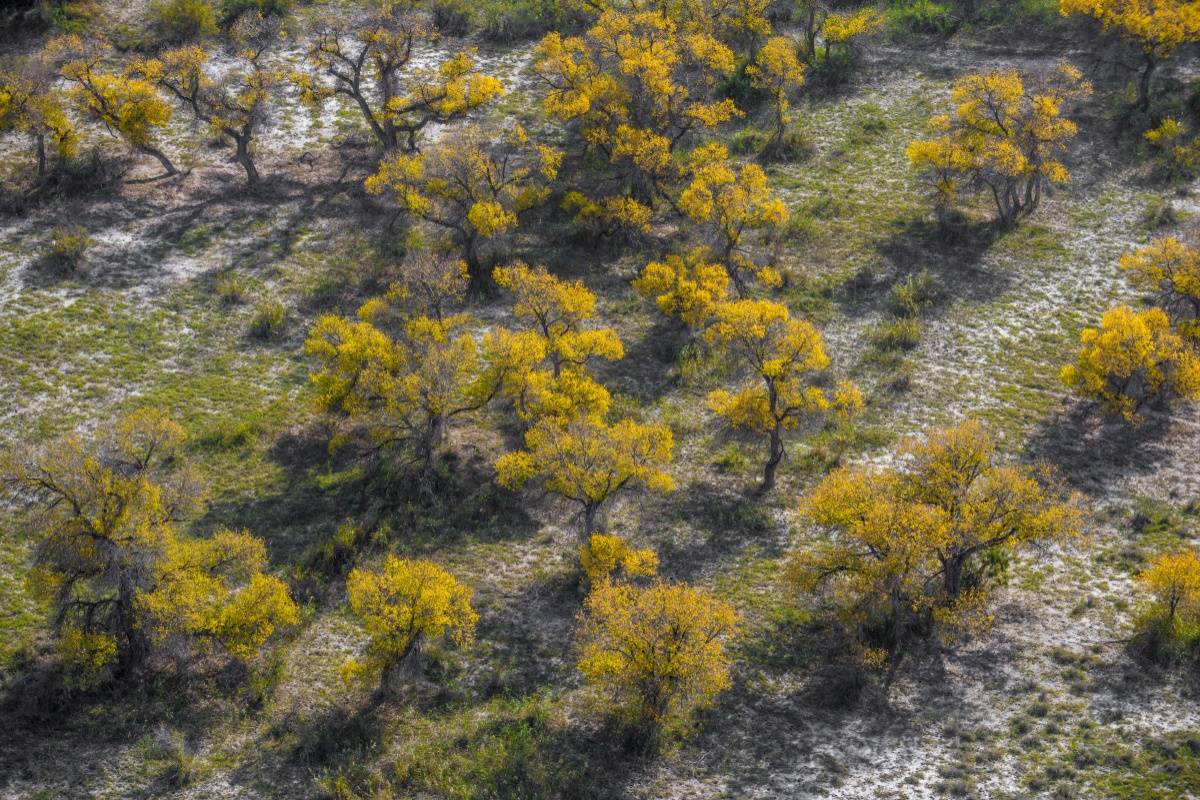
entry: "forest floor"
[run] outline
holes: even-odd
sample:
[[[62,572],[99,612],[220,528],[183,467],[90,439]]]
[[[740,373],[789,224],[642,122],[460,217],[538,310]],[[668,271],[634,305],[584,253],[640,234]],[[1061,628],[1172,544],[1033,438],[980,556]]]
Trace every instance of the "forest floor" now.
[[[1189,230],[1199,203],[1193,187],[1163,187],[1137,166],[1100,93],[1079,118],[1081,132],[1068,161],[1074,177],[1032,219],[1003,235],[973,222],[951,242],[933,233],[926,194],[907,169],[904,148],[946,104],[954,77],[987,64],[1042,69],[1062,56],[1053,46],[1010,48],[959,39],[925,49],[896,45],[869,49],[849,85],[812,93],[797,109],[816,149],[803,161],[770,167],[773,182],[801,224],[783,253],[784,301],[823,330],[836,368],[868,389],[871,407],[850,442],[817,433],[796,441],[769,500],[750,499],[761,445],[729,435],[705,409],[703,397],[722,381],[628,284],[669,242],[595,249],[522,234],[510,254],[586,282],[626,344],[627,357],[600,373],[620,408],[669,423],[675,433],[678,493],[616,505],[608,526],[660,552],[664,575],[705,585],[738,606],[746,621],[734,683],[690,740],[653,760],[630,759],[607,750],[571,661],[571,635],[579,603],[574,532],[567,507],[535,492],[514,495],[493,485],[490,466],[504,443],[491,424],[455,432],[456,467],[438,506],[390,512],[391,548],[435,557],[474,589],[481,618],[475,647],[436,658],[439,674],[403,702],[369,711],[338,679],[338,666],[361,646],[361,636],[341,609],[341,582],[313,567],[316,553],[346,521],[378,520],[359,466],[326,452],[327,426],[312,408],[301,344],[317,314],[347,313],[386,284],[396,248],[385,233],[394,211],[361,190],[371,152],[354,144],[352,110],[331,103],[319,116],[281,112],[260,145],[264,186],[250,193],[236,168],[180,117],[167,144],[189,170],[177,179],[125,184],[0,218],[0,397],[0,434],[25,441],[104,427],[119,413],[148,403],[165,407],[193,432],[189,454],[211,478],[213,503],[194,531],[245,527],[266,539],[274,565],[303,589],[305,621],[281,648],[282,680],[261,706],[220,690],[223,674],[186,691],[147,691],[71,709],[34,709],[37,722],[0,731],[0,798],[240,798],[321,796],[315,777],[390,765],[417,797],[472,797],[498,775],[536,767],[561,774],[562,796],[660,798],[1196,797],[1200,779],[1200,707],[1195,678],[1147,665],[1129,649],[1130,623],[1139,603],[1130,577],[1149,555],[1198,539],[1200,412],[1184,407],[1156,413],[1135,430],[1107,420],[1066,394],[1057,373],[1073,356],[1079,330],[1117,302],[1140,303],[1116,269],[1120,254],[1163,233]],[[793,532],[792,510],[802,492],[836,462],[884,461],[902,438],[968,416],[985,419],[1009,457],[1050,462],[1086,500],[1088,536],[1070,548],[1026,554],[998,598],[995,628],[965,645],[913,654],[888,694],[850,703],[779,576]],[[28,554],[15,516],[0,536],[0,673],[12,676],[46,647],[42,613],[20,580]],[[938,293],[915,349],[893,354],[873,343],[895,284],[925,271]],[[67,219],[88,229],[95,242],[76,274],[48,274],[40,265],[52,226]],[[483,61],[514,90],[529,85],[530,45],[482,52]],[[256,303],[269,297],[288,308],[284,332],[267,341],[248,333]],[[489,118],[539,125],[536,99],[513,90]],[[245,300],[228,302],[215,287],[231,275],[247,287]],[[488,298],[472,309],[483,319],[502,314],[504,299]],[[184,787],[171,782],[182,757],[192,776]],[[131,175],[148,178],[151,166],[138,161]],[[13,172],[25,153],[3,153]],[[1167,205],[1179,221],[1161,224]]]

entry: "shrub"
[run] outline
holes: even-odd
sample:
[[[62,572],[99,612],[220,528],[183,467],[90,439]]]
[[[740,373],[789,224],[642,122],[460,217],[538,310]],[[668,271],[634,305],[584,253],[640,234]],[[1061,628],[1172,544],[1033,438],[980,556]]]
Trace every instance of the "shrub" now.
[[[1139,624],[1149,636],[1151,649],[1158,653],[1191,645],[1200,639],[1200,558],[1194,550],[1186,549],[1173,553],[1162,554],[1153,560],[1146,569],[1137,575],[1137,581],[1153,595],[1152,605],[1143,614]]]
[[[286,308],[281,302],[274,300],[266,300],[259,303],[255,309],[255,313],[250,325],[250,330],[253,335],[261,339],[268,339],[276,337],[282,330],[286,321]]]
[[[896,0],[887,12],[888,22],[893,30],[908,34],[947,35],[953,30],[957,24],[949,5],[932,0]]]
[[[892,305],[895,312],[899,317],[917,318],[932,305],[935,299],[936,293],[932,276],[926,269],[916,274],[908,276],[905,280],[896,284],[892,291]]]
[[[80,266],[87,251],[92,244],[92,240],[85,229],[77,225],[68,224],[55,227],[51,234],[47,260],[51,266],[69,271],[74,271]]]
[[[157,39],[162,42],[178,43],[215,35],[218,31],[217,13],[210,0],[156,0],[150,6],[149,23]]]
[[[896,320],[881,322],[873,329],[869,337],[872,345],[883,351],[910,350],[918,345],[920,337],[920,325],[918,320],[914,318],[901,318]]]
[[[228,273],[217,278],[214,287],[218,298],[224,303],[232,305],[245,302],[250,288],[250,283],[245,277],[235,273]]]
[[[283,17],[290,13],[294,5],[294,0],[222,0],[221,7],[222,20],[227,23],[247,12],[256,12],[266,16]]]

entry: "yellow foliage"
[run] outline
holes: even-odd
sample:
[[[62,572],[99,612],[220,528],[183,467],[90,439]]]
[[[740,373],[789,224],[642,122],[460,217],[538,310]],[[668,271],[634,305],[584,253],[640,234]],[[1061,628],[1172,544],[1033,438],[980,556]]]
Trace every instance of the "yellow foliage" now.
[[[1129,422],[1141,421],[1139,411],[1145,403],[1163,396],[1176,395],[1188,400],[1200,400],[1200,357],[1179,335],[1171,331],[1167,314],[1160,309],[1152,308],[1139,312],[1127,306],[1119,306],[1105,313],[1098,329],[1088,328],[1081,333],[1082,345],[1075,364],[1066,366],[1061,371],[1061,380],[1082,397],[1097,400],[1113,413],[1119,413]]]
[[[632,726],[648,726],[652,732],[681,729],[695,710],[708,706],[716,696],[731,686],[729,657],[724,644],[736,631],[738,616],[732,608],[705,591],[681,584],[659,582],[644,588],[625,583],[599,582],[585,600],[578,631],[579,651],[578,669],[589,683],[612,696],[622,717]]]
[[[968,75],[958,80],[952,89],[953,115],[932,117],[930,127],[936,138],[911,142],[906,153],[913,169],[927,177],[935,189],[936,207],[940,215],[955,201],[962,187],[986,187],[993,195],[1001,223],[1010,224],[1035,210],[1047,185],[1067,182],[1070,174],[1058,157],[1077,132],[1076,124],[1062,116],[1063,108],[1069,100],[1088,95],[1091,89],[1074,67],[1063,63],[1055,73],[1027,82],[1014,70],[1000,70]]]
[[[497,480],[505,487],[518,488],[531,480],[539,480],[545,489],[581,506],[584,536],[594,532],[596,514],[603,503],[618,492],[638,485],[662,494],[673,491],[676,483],[664,469],[671,462],[674,446],[671,430],[667,426],[656,424],[644,425],[627,418],[611,425],[595,415],[582,415],[569,418],[550,416],[541,418],[525,434],[525,449],[504,454],[496,462]]]
[[[1195,630],[1200,624],[1200,558],[1194,550],[1184,549],[1174,553],[1163,554],[1155,558],[1148,567],[1137,575],[1137,580],[1154,595],[1157,614],[1178,633],[1181,626]]]
[[[760,47],[753,60],[745,69],[753,87],[771,94],[775,110],[775,137],[781,137],[787,123],[787,113],[790,106],[789,93],[803,84],[805,67],[798,58],[794,42],[787,36],[777,36],[769,39]]]
[[[1166,237],[1121,258],[1120,267],[1130,282],[1138,288],[1155,292],[1161,306],[1170,313],[1180,332],[1194,340],[1200,332],[1196,322],[1200,315],[1200,251],[1174,237]]]
[[[657,553],[651,548],[637,549],[630,547],[626,540],[619,536],[609,534],[595,533],[590,536],[586,544],[580,547],[579,552],[581,567],[591,585],[610,578],[620,568],[627,577],[651,577],[657,573],[659,561]]]
[[[472,643],[478,616],[470,604],[470,591],[439,565],[427,560],[403,560],[389,554],[378,571],[355,569],[348,576],[346,588],[349,607],[370,638],[366,663],[351,662],[346,670],[347,674],[387,681],[392,670],[401,665],[425,643],[445,637],[459,647]]]
[[[834,45],[846,45],[857,39],[877,32],[884,26],[886,19],[880,12],[872,8],[868,7],[844,14],[829,14],[825,19],[822,31],[823,37],[827,43]]]
[[[702,327],[713,315],[718,304],[726,300],[730,280],[727,270],[720,263],[709,263],[704,249],[694,249],[683,255],[670,255],[662,262],[649,262],[632,284],[634,290],[643,297],[653,299],[662,313],[676,317],[691,327]]]
[[[14,72],[0,72],[0,134],[12,132],[28,137],[33,142],[39,176],[46,172],[45,151],[47,141],[52,144],[58,156],[64,158],[74,155],[78,148],[78,134],[66,112],[65,97],[46,80],[39,80]]]
[[[281,580],[263,573],[267,557],[263,543],[249,534],[220,530],[208,538],[181,538],[173,522],[199,504],[200,494],[185,469],[168,470],[187,434],[158,409],[143,409],[115,422],[106,441],[89,444],[71,435],[35,452],[6,452],[0,462],[0,472],[11,495],[39,505],[43,512],[32,532],[38,565],[30,574],[30,586],[53,607],[64,661],[77,680],[90,684],[102,680],[112,669],[139,667],[146,657],[169,648],[178,657],[199,649],[218,649],[237,659],[251,659],[278,626],[296,623],[297,610]]]
[[[795,553],[788,574],[805,591],[824,590],[836,615],[851,630],[887,629],[886,648],[891,654],[903,649],[910,614],[928,612],[944,637],[982,632],[989,625],[988,590],[995,580],[994,565],[1005,562],[992,556],[1011,553],[1029,544],[1069,539],[1080,534],[1080,520],[1076,500],[1065,497],[1039,470],[997,463],[993,440],[981,424],[970,420],[907,446],[904,467],[881,469],[839,469],[828,475],[800,504],[799,516],[823,532]]]
[[[1060,10],[1063,15],[1082,14],[1095,18],[1105,30],[1114,29],[1139,44],[1146,53],[1156,58],[1168,58],[1180,45],[1200,41],[1200,7],[1192,0],[1060,0]]]

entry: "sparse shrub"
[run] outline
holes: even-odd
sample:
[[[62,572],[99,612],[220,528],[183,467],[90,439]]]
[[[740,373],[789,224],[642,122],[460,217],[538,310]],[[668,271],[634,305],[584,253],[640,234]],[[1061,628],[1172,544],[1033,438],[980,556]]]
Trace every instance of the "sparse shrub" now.
[[[156,0],[150,5],[149,16],[149,23],[159,41],[169,43],[178,43],[215,35],[218,31],[217,11],[210,0]]]
[[[252,335],[260,339],[269,339],[274,338],[282,332],[286,321],[287,313],[286,307],[280,302],[275,300],[264,300],[257,304],[254,315],[250,324],[250,331]]]
[[[892,305],[895,313],[899,316],[909,318],[919,318],[925,310],[932,306],[936,297],[936,290],[932,276],[926,269],[914,275],[910,275],[904,280],[894,285],[892,291]]]
[[[217,296],[222,302],[230,305],[239,304],[245,302],[251,288],[251,282],[240,274],[231,272],[220,276],[216,280],[214,287]]]
[[[221,0],[220,7],[222,20],[227,23],[233,21],[247,12],[260,14],[265,17],[283,17],[292,12],[296,0]]]
[[[872,331],[869,338],[873,346],[883,351],[905,351],[913,349],[919,344],[920,336],[920,324],[917,319],[909,318],[902,318],[879,323]]]
[[[1138,583],[1150,592],[1153,598],[1151,605],[1143,612],[1138,622],[1141,632],[1147,639],[1146,648],[1153,655],[1165,656],[1191,646],[1200,640],[1200,558],[1194,549],[1186,548],[1176,552],[1163,554],[1155,558],[1137,577]]]
[[[736,131],[729,139],[728,146],[729,152],[738,155],[746,155],[760,152],[767,141],[767,135],[760,129],[752,125],[748,125]]]
[[[52,231],[46,259],[52,267],[72,272],[76,270],[82,263],[87,251],[92,246],[92,239],[83,227],[72,224],[58,225]]]

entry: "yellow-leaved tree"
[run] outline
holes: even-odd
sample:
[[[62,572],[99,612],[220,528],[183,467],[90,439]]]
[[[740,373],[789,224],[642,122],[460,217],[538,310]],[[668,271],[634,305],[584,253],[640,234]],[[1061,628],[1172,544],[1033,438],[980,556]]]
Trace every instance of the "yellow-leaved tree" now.
[[[746,71],[753,87],[770,94],[774,112],[771,134],[760,155],[768,159],[779,153],[789,122],[790,94],[803,85],[805,68],[798,58],[794,42],[786,36],[777,36],[769,39],[759,48],[753,61],[747,66]]]
[[[727,299],[730,281],[729,273],[723,265],[710,261],[706,248],[694,248],[683,254],[670,254],[662,261],[650,261],[631,285],[640,296],[653,300],[660,311],[668,316],[675,317],[690,327],[701,328],[713,317],[716,308]]]
[[[851,415],[863,406],[862,393],[852,384],[842,380],[831,394],[811,382],[826,371],[830,363],[819,332],[807,321],[793,319],[785,305],[763,300],[739,300],[716,305],[714,319],[705,332],[705,341],[725,353],[751,374],[734,394],[724,389],[712,391],[708,398],[710,407],[735,427],[766,434],[768,438],[768,454],[759,491],[768,493],[775,484],[777,469],[785,454],[784,433],[832,409],[842,416]]]
[[[740,113],[731,99],[716,100],[714,93],[719,77],[733,72],[735,60],[733,51],[710,32],[681,30],[679,22],[661,9],[643,10],[606,8],[581,37],[549,33],[538,46],[535,67],[539,79],[547,88],[545,103],[548,114],[577,132],[588,149],[609,163],[610,172],[590,181],[587,191],[567,194],[566,205],[577,208],[579,219],[597,224],[648,229],[656,198],[668,196],[679,172],[673,156],[692,133],[713,129]]]
[[[580,414],[605,415],[612,399],[607,390],[592,377],[588,367],[595,359],[618,360],[624,356],[623,345],[614,329],[589,326],[596,316],[596,296],[579,281],[564,281],[552,275],[542,266],[534,268],[518,263],[493,270],[494,281],[513,296],[513,315],[523,327],[515,331],[497,327],[484,336],[484,347],[490,381],[500,381],[497,393],[512,400],[518,417],[525,422],[548,416],[567,418]]]
[[[1081,397],[1098,401],[1109,411],[1121,414],[1127,421],[1136,423],[1142,419],[1140,411],[1149,401],[1176,396],[1193,401],[1200,400],[1200,357],[1192,346],[1170,328],[1170,321],[1163,309],[1151,308],[1139,312],[1127,306],[1119,306],[1104,313],[1099,328],[1087,328],[1081,334],[1081,346],[1075,364],[1064,366],[1060,373],[1062,381]]]
[[[486,405],[509,377],[503,370],[486,370],[478,342],[470,329],[475,320],[465,314],[446,313],[464,298],[468,283],[467,265],[462,261],[422,258],[408,267],[403,277],[384,295],[365,302],[358,310],[357,319],[325,314],[316,321],[304,345],[314,364],[311,375],[319,408],[339,415],[344,425],[330,445],[336,447],[358,438],[373,452],[385,451],[391,457],[406,460],[422,469],[422,478],[428,483],[451,424],[461,417]]]
[[[81,112],[121,139],[134,151],[150,155],[161,164],[167,175],[175,175],[178,170],[157,144],[157,131],[167,124],[172,114],[170,105],[164,100],[153,82],[135,76],[105,71],[103,64],[111,47],[107,43],[92,39],[85,40],[74,33],[52,39],[45,47],[45,57],[58,66],[60,75],[72,86],[72,96]]]
[[[733,165],[723,144],[713,142],[696,148],[688,157],[685,184],[678,195],[677,204],[680,210],[697,225],[717,261],[727,266],[739,294],[746,295],[748,281],[753,278],[767,286],[775,287],[782,283],[782,277],[776,269],[758,265],[747,248],[747,233],[756,230],[769,234],[781,230],[790,217],[787,207],[771,189],[765,172],[758,164]]]
[[[622,537],[611,534],[595,533],[590,536],[585,544],[580,547],[579,554],[581,568],[589,584],[593,585],[618,577],[653,577],[657,572],[659,561],[656,551],[650,548],[634,548]]]
[[[515,489],[532,480],[539,481],[546,490],[579,505],[581,522],[580,535],[586,537],[597,531],[597,515],[607,501],[620,492],[638,487],[665,494],[674,490],[676,484],[665,468],[672,459],[674,444],[670,428],[661,424],[643,424],[627,418],[611,424],[596,414],[582,414],[571,417],[547,416],[540,419],[524,434],[525,449],[507,453],[496,460],[497,477],[502,486]]]
[[[1139,288],[1154,292],[1158,306],[1165,310],[1180,333],[1194,342],[1200,341],[1200,250],[1174,237],[1165,237],[1122,257],[1120,266],[1130,283]]]
[[[369,636],[365,660],[349,660],[343,668],[343,675],[348,678],[377,682],[381,696],[387,694],[405,669],[412,670],[418,666],[421,650],[428,643],[444,638],[459,646],[473,642],[478,615],[472,607],[470,590],[439,565],[427,560],[403,560],[389,554],[379,570],[354,569],[348,577],[346,587],[349,608]]]
[[[255,15],[244,15],[235,26],[233,34],[238,46],[237,60],[231,70],[226,64],[219,79],[209,75],[212,54],[198,44],[166,51],[157,58],[137,60],[131,69],[174,97],[215,134],[232,143],[234,148],[233,160],[242,167],[250,184],[256,184],[260,177],[253,158],[255,134],[267,117],[269,101],[286,76],[283,71],[264,66],[268,50],[278,38],[278,23]]]
[[[0,135],[12,133],[27,137],[32,144],[36,166],[36,174],[39,179],[48,175],[48,150],[51,146],[58,158],[63,159],[74,155],[78,146],[78,134],[67,113],[67,104],[65,95],[53,86],[53,79],[31,62],[7,71],[0,71]]]
[[[431,123],[445,123],[458,119],[504,93],[500,81],[475,70],[474,51],[466,50],[453,54],[436,66],[416,66],[413,62],[421,46],[433,40],[433,33],[415,9],[395,0],[370,0],[364,13],[327,12],[321,18],[306,54],[312,71],[290,76],[301,90],[303,100],[316,108],[329,98],[343,97],[354,103],[375,138],[385,150],[416,150],[419,133]]]
[[[109,434],[93,442],[69,435],[43,448],[4,451],[0,456],[0,479],[10,499],[34,506],[28,525],[36,558],[28,579],[33,590],[48,602],[59,649],[71,683],[91,686],[113,675],[129,677],[153,659],[171,658],[178,664],[192,654],[221,652],[240,660],[250,660],[279,626],[297,622],[297,609],[282,581],[264,572],[266,553],[263,543],[246,532],[219,531],[206,538],[182,536],[176,523],[202,505],[202,493],[189,470],[174,467],[186,432],[159,410],[143,409],[114,423]]]
[[[520,216],[546,200],[562,159],[561,153],[553,148],[532,142],[520,126],[516,126],[504,137],[496,137],[477,127],[467,128],[438,142],[436,146],[422,152],[393,154],[382,161],[377,172],[366,180],[366,189],[375,195],[390,190],[405,211],[447,232],[454,246],[460,249],[477,281],[484,279],[475,272],[480,264],[480,247],[483,242],[497,239],[517,228]]]
[[[822,37],[826,45],[826,58],[830,60],[838,59],[845,63],[852,60],[857,42],[881,30],[886,22],[884,15],[870,6],[846,13],[830,13],[825,16],[821,30]]]
[[[724,646],[737,630],[738,616],[732,607],[703,590],[680,583],[659,582],[643,587],[621,582],[601,581],[594,586],[583,604],[577,635],[579,650],[578,668],[589,684],[611,697],[616,713],[642,747],[652,747],[662,735],[682,732],[696,710],[706,707],[731,684],[729,656]]]
[[[1142,54],[1142,65],[1137,85],[1137,104],[1142,111],[1149,110],[1153,77],[1163,61],[1171,56],[1179,47],[1200,41],[1200,6],[1193,0],[1060,0],[1060,10],[1063,15],[1080,14],[1091,16],[1098,21],[1104,31],[1113,31],[1139,48]]]
[[[1048,186],[1067,182],[1070,173],[1059,157],[1077,133],[1077,125],[1063,115],[1069,102],[1091,93],[1091,87],[1074,67],[1064,63],[1054,72],[1029,78],[1011,69],[970,74],[956,81],[951,93],[954,114],[934,116],[929,125],[936,138],[912,141],[906,151],[911,167],[931,181],[935,191],[935,208],[941,220],[963,190],[985,189],[995,203],[1000,224],[1007,227],[1036,210]]]
[[[1028,545],[1070,540],[1081,533],[1077,500],[1063,492],[1045,469],[1000,463],[992,438],[980,422],[969,420],[954,427],[932,432],[926,439],[908,445],[903,466],[883,469],[840,469],[830,474],[800,503],[800,518],[814,526],[819,534],[798,548],[788,571],[804,592],[820,591],[861,648],[860,654],[868,664],[881,665],[890,660],[893,674],[909,638],[932,620],[946,638],[985,629],[990,623],[989,593],[1008,566],[1010,556]]]
[[[1138,582],[1153,595],[1153,603],[1143,622],[1159,643],[1177,642],[1190,643],[1200,638],[1200,558],[1194,549],[1186,548],[1175,552],[1162,554],[1153,559],[1147,567],[1136,576]]]

